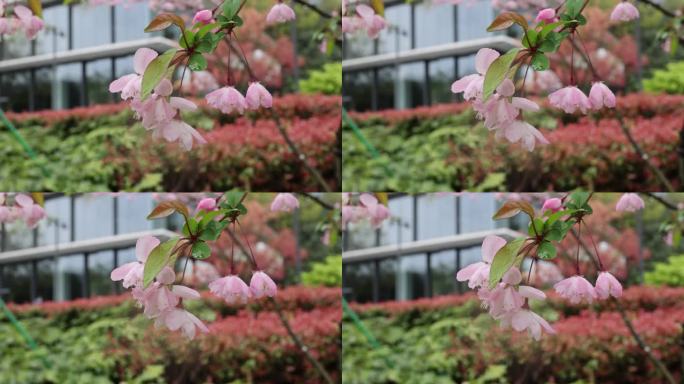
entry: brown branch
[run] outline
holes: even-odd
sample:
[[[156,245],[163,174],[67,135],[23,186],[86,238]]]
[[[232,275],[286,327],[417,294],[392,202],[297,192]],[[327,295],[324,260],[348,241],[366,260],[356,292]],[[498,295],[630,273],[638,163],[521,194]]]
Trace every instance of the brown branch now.
[[[668,209],[671,210],[678,211],[679,209],[676,204],[675,204],[656,194],[652,192],[642,192],[642,194],[652,198],[660,203]]]
[[[623,132],[636,152],[656,176],[668,192],[674,193],[675,191],[671,184],[667,179],[663,172],[650,161],[650,157],[641,147],[635,140],[625,122],[623,117],[620,112],[615,115]]]
[[[308,3],[307,1],[301,0],[293,0],[294,3],[298,4],[310,9],[317,13],[321,16],[327,18],[333,18],[332,14],[329,13],[325,11],[313,4]]]
[[[673,18],[678,17],[675,13],[670,11],[666,9],[660,5],[651,1],[652,0],[637,0],[637,1],[650,6],[658,10],[659,11],[664,15],[668,17]]]
[[[301,192],[300,194],[308,198],[327,210],[334,210],[335,206],[310,193],[305,192]]]

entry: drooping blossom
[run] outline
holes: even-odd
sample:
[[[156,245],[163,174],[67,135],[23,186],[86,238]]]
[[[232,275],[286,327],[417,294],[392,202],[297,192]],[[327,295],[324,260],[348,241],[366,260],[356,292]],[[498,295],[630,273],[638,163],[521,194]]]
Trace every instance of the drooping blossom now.
[[[627,212],[634,212],[641,209],[645,208],[645,203],[637,193],[624,193],[618,201],[616,205],[616,211]]]
[[[616,100],[615,96],[611,90],[602,82],[595,82],[592,86],[589,95],[589,100],[593,109],[597,110],[603,108],[601,107],[614,108],[616,105]]]
[[[242,303],[246,303],[250,296],[250,289],[244,281],[235,275],[228,275],[211,282],[208,287],[213,294],[224,299],[229,304]]]
[[[562,202],[560,198],[549,198],[544,201],[542,208],[543,211],[547,211],[558,212],[562,207]]]
[[[536,143],[546,145],[550,143],[536,128],[527,122],[519,120],[516,120],[506,126],[502,127],[500,135],[504,136],[509,142],[514,143],[520,142],[524,148],[529,151],[533,151]]]
[[[578,110],[586,114],[588,110],[592,108],[592,105],[585,94],[575,86],[567,86],[550,94],[548,97],[551,105],[557,108],[561,109],[567,113],[573,113]]]
[[[359,200],[360,202],[366,210],[370,221],[373,227],[378,228],[385,219],[389,218],[390,214],[389,210],[383,205],[378,202],[377,198],[373,195],[368,193],[360,194]]]
[[[212,23],[213,19],[213,15],[211,10],[206,9],[198,11],[194,16],[193,19],[193,23],[197,23],[208,24]]]
[[[633,5],[627,1],[622,1],[612,10],[610,17],[611,21],[620,21],[624,22],[634,20],[639,18],[639,10]]]
[[[206,95],[206,100],[208,104],[226,114],[231,114],[234,110],[240,114],[244,114],[244,110],[248,108],[247,102],[240,92],[232,86],[228,86],[213,91]]]
[[[152,236],[143,236],[137,240],[135,250],[137,261],[127,263],[118,267],[111,272],[110,276],[111,280],[116,281],[123,280],[123,287],[126,288],[142,285],[143,277],[144,264],[152,250],[160,244],[160,240]]]
[[[297,198],[291,193],[278,193],[274,199],[271,204],[271,211],[275,211],[290,212],[298,208],[299,208],[299,202]]]
[[[258,299],[266,296],[271,297],[275,297],[277,291],[277,287],[275,283],[267,274],[261,271],[254,272],[250,281],[250,292],[253,297]]]
[[[597,295],[594,288],[583,276],[576,275],[565,279],[555,284],[554,287],[555,291],[562,297],[568,299],[572,304],[577,304],[584,300],[590,303],[597,298]]]
[[[248,108],[255,110],[261,107],[268,108],[272,108],[272,96],[268,90],[262,85],[258,82],[251,82],[246,93],[245,98],[246,103]]]
[[[555,334],[556,332],[545,319],[528,309],[523,309],[523,310],[512,312],[501,319],[501,325],[504,329],[510,327],[517,331],[521,332],[527,330],[531,337],[537,341],[541,339],[542,331],[543,329],[546,333]]]
[[[342,0],[342,32],[350,34],[358,31],[365,30],[369,38],[373,39],[378,37],[379,33],[387,26],[385,19],[381,16],[377,14],[373,8],[364,4],[358,4],[355,6],[353,14],[347,14],[347,0]]]
[[[156,317],[155,324],[157,328],[165,326],[172,331],[182,330],[183,334],[189,339],[193,339],[195,337],[197,328],[204,333],[209,333],[208,329],[201,320],[191,313],[184,309],[178,308],[173,308],[173,309],[163,312],[160,316]]]
[[[123,76],[109,84],[109,93],[117,93],[121,92],[121,98],[124,100],[140,97],[142,78],[145,70],[151,61],[153,61],[158,55],[157,51],[147,48],[140,48],[135,53],[133,61],[135,73]]]
[[[540,10],[534,21],[538,23],[543,21],[544,22],[548,24],[555,23],[553,22],[557,21],[556,15],[556,12],[554,8],[547,8]]]
[[[290,21],[295,20],[296,16],[294,10],[286,4],[282,2],[277,2],[270,10],[267,15],[266,20],[268,24],[282,23]]]
[[[215,210],[217,206],[216,199],[208,197],[209,198],[204,198],[197,204],[196,211],[211,211]]]
[[[469,100],[482,97],[484,80],[484,76],[492,62],[497,59],[500,55],[497,51],[489,48],[482,48],[477,52],[475,59],[475,68],[477,72],[476,74],[468,75],[454,82],[451,87],[451,91],[454,93],[459,93],[463,92],[465,100]]]
[[[44,21],[33,13],[30,9],[22,5],[14,5],[14,13],[15,17],[9,16],[4,18],[4,9],[5,3],[3,0],[0,4],[0,35],[10,35],[22,30],[30,41],[35,38],[40,30],[42,30],[44,26]]]
[[[458,271],[456,276],[458,281],[468,281],[468,285],[471,289],[488,286],[490,265],[497,252],[506,245],[506,239],[493,235],[489,235],[483,240],[482,247],[482,261],[471,264]]]
[[[29,195],[23,194],[17,194],[15,197],[15,201],[17,214],[21,216],[25,222],[26,226],[31,229],[35,228],[38,225],[39,221],[46,217],[46,213],[43,207],[35,203],[33,199]]]
[[[622,286],[618,280],[611,274],[608,272],[604,271],[599,273],[597,280],[596,279],[595,291],[597,295],[600,299],[606,299],[610,296],[617,298],[621,297],[622,293]]]

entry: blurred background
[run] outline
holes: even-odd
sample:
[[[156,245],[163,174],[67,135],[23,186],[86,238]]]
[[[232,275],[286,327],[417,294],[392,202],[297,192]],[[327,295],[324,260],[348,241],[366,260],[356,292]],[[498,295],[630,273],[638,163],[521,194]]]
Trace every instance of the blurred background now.
[[[189,342],[180,334],[166,330],[156,330],[135,304],[129,292],[109,278],[114,267],[136,260],[135,245],[138,238],[149,234],[162,240],[176,235],[183,220],[175,215],[159,220],[145,220],[147,215],[159,201],[174,199],[184,201],[192,211],[203,194],[96,194],[70,195],[48,194],[44,197],[47,216],[34,230],[27,230],[23,223],[3,224],[0,258],[0,296],[7,304],[0,316],[0,332],[5,335],[0,343],[0,382],[45,383],[146,382],[319,382],[320,377],[287,335],[272,304],[266,301],[251,301],[246,305],[229,305],[209,293],[206,287],[209,282],[228,273],[227,259],[232,245],[226,234],[212,245],[212,257],[204,261],[192,260],[184,276],[184,283],[202,292],[202,300],[184,303],[210,328],[210,333]],[[332,212],[310,199],[300,195],[300,208],[291,213],[273,213],[269,206],[275,194],[250,194],[245,202],[249,212],[242,221],[244,236],[252,246],[258,265],[276,281],[279,289],[277,301],[295,332],[314,353],[333,377],[339,377],[339,354],[341,263],[339,247],[325,232],[334,226]],[[236,249],[236,270],[247,283],[251,275],[248,259]],[[10,320],[10,310],[36,342],[32,347]],[[338,194],[317,194],[323,202],[334,203],[340,198]],[[177,262],[177,272],[183,269],[184,259]]]
[[[343,272],[343,295],[349,303],[343,319],[343,357],[344,381],[351,383],[447,383],[458,382],[491,383],[581,382],[624,383],[665,382],[637,345],[623,322],[615,305],[609,302],[599,302],[592,305],[571,305],[553,292],[553,284],[575,273],[574,259],[578,244],[571,234],[559,246],[559,257],[552,262],[539,262],[532,271],[534,286],[544,290],[549,298],[533,305],[533,309],[551,322],[558,335],[545,335],[539,343],[525,335],[500,328],[481,307],[475,292],[456,280],[456,271],[481,260],[481,243],[487,235],[497,235],[510,240],[527,231],[528,219],[522,215],[495,221],[490,218],[507,199],[525,199],[539,208],[548,194],[438,193],[413,195],[389,194],[388,207],[392,215],[377,230],[364,223],[349,225],[344,234]],[[581,233],[582,241],[591,245],[590,233],[596,243],[604,264],[623,284],[625,292],[621,305],[645,341],[676,377],[681,377],[684,352],[682,348],[684,317],[684,272],[681,244],[681,211],[676,208],[684,199],[682,194],[656,195],[671,204],[670,209],[652,197],[645,197],[646,209],[634,213],[616,212],[615,206],[620,194],[596,193],[590,202],[595,213],[588,217]],[[588,255],[580,249],[581,271],[593,281],[597,272]]]

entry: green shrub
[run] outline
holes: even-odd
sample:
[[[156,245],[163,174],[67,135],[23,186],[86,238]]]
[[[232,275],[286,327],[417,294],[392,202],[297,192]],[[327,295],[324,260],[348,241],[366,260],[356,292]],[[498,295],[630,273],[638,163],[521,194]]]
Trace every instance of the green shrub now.
[[[684,255],[679,255],[670,257],[667,262],[657,263],[653,271],[646,272],[644,277],[647,284],[654,285],[663,285],[675,287],[684,286]]]
[[[302,276],[302,284],[309,286],[317,286],[338,287],[342,286],[342,255],[336,255],[334,256],[329,256],[322,262],[313,263],[311,270],[303,273]]]
[[[643,80],[644,89],[649,92],[675,94],[684,94],[684,61],[674,62],[668,64],[666,69],[662,70],[656,70],[652,78]]]
[[[342,91],[342,67],[341,63],[326,63],[321,70],[315,70],[310,73],[308,78],[300,81],[300,89],[302,93],[309,94],[339,95]]]

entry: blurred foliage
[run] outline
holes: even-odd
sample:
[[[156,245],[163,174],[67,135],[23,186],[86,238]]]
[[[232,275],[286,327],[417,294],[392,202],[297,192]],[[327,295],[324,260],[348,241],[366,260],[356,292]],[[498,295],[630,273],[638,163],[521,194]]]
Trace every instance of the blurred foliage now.
[[[643,81],[644,89],[649,92],[675,94],[684,94],[684,61],[669,63],[665,70],[655,70],[652,77]]]
[[[653,270],[645,273],[645,283],[652,285],[678,287],[684,286],[684,255],[679,255],[677,256],[672,256],[665,262],[655,263]]]
[[[342,255],[335,255],[333,256],[328,256],[324,261],[310,264],[312,270],[302,273],[302,282],[304,285],[311,286],[342,287]]]
[[[300,89],[302,93],[309,94],[313,94],[320,93],[328,95],[339,95],[342,91],[342,63],[326,63],[321,70],[314,70],[309,73],[309,77],[300,81]]]

